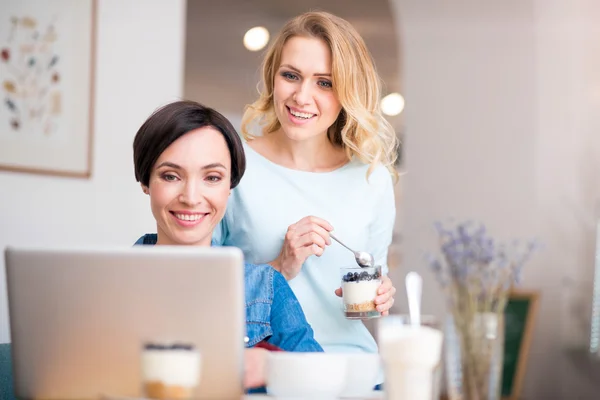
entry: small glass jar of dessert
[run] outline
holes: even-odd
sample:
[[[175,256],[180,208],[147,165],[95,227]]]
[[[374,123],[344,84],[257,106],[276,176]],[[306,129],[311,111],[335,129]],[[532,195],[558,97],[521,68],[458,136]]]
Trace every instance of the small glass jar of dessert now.
[[[143,391],[145,397],[151,399],[166,399],[175,400],[192,399],[200,379],[201,361],[201,356],[198,350],[191,344],[176,343],[170,344],[151,342],[144,344],[141,357],[142,369]]]
[[[380,317],[381,313],[376,309],[375,300],[377,296],[377,291],[381,283],[381,266],[368,267],[364,268],[357,266],[353,267],[344,267],[340,269],[341,279],[341,284],[343,295],[343,307],[346,318],[351,319],[367,319]]]

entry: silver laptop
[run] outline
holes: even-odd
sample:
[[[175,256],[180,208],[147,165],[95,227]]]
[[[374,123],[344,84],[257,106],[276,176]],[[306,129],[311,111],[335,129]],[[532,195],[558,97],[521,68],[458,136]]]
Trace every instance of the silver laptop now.
[[[201,351],[202,361],[197,397],[208,399],[240,398],[243,394],[243,357],[245,326],[243,254],[236,248],[205,248],[154,246],[135,246],[124,248],[53,249],[8,247],[5,251],[6,270],[14,375],[14,386],[17,397],[51,399],[89,399],[101,397],[142,397],[141,352],[145,342],[170,343],[174,342],[191,344]]]

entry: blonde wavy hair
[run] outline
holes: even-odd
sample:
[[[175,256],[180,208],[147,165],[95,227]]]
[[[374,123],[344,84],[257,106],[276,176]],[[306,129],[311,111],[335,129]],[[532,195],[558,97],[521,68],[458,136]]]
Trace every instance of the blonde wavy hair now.
[[[284,45],[290,38],[298,36],[321,39],[325,42],[331,51],[332,67],[332,84],[334,92],[343,107],[337,119],[328,130],[328,138],[332,143],[345,149],[348,159],[356,156],[360,161],[370,165],[367,173],[368,177],[377,164],[384,165],[396,179],[398,175],[394,166],[397,156],[399,141],[393,128],[384,118],[380,110],[381,80],[375,68],[373,59],[362,38],[351,24],[344,19],[323,11],[315,11],[302,14],[287,22],[268,49],[262,64],[262,86],[258,100],[246,107],[242,120],[241,132],[247,141],[256,137],[247,130],[251,124],[256,123],[262,128],[263,135],[277,131],[281,126],[275,114],[273,96],[275,75],[280,65]]]

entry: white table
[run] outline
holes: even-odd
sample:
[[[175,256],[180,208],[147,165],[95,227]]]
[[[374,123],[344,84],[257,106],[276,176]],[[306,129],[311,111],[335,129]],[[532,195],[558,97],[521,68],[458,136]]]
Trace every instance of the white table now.
[[[366,397],[356,398],[350,398],[344,397],[338,399],[340,400],[376,400],[385,399],[384,391],[373,391],[372,394]],[[245,395],[243,400],[276,400],[279,398],[263,394],[253,394],[249,395]],[[294,400],[315,400],[311,398],[303,399],[299,398],[295,398]]]
[[[373,391],[372,394],[366,397],[355,397],[351,398],[345,397],[341,397],[337,400],[378,400],[385,399],[384,391]],[[242,397],[240,400],[278,400],[278,397],[270,396],[266,394],[250,394]],[[113,397],[103,396],[100,400],[149,400],[143,398],[117,397]],[[310,397],[305,398],[305,399],[298,397],[293,400],[314,400],[314,398]]]

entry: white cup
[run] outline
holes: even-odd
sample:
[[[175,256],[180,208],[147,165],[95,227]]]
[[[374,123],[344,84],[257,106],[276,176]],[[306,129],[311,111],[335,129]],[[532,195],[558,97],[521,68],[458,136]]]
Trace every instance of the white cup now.
[[[384,365],[385,377],[384,388],[387,400],[434,400],[436,390],[435,385],[435,377],[440,364],[443,339],[442,331],[425,325],[414,327],[407,323],[406,319],[399,316],[389,316],[380,320],[378,329],[380,353]]]
[[[198,385],[200,379],[202,359],[200,352],[193,345],[146,343],[141,354],[141,367],[144,396],[151,399],[162,399],[181,400],[193,398],[194,392]]]
[[[267,357],[266,372],[266,392],[271,396],[283,399],[293,398],[298,399],[337,399],[345,388],[348,360],[345,354],[337,353],[300,352],[270,352]]]

